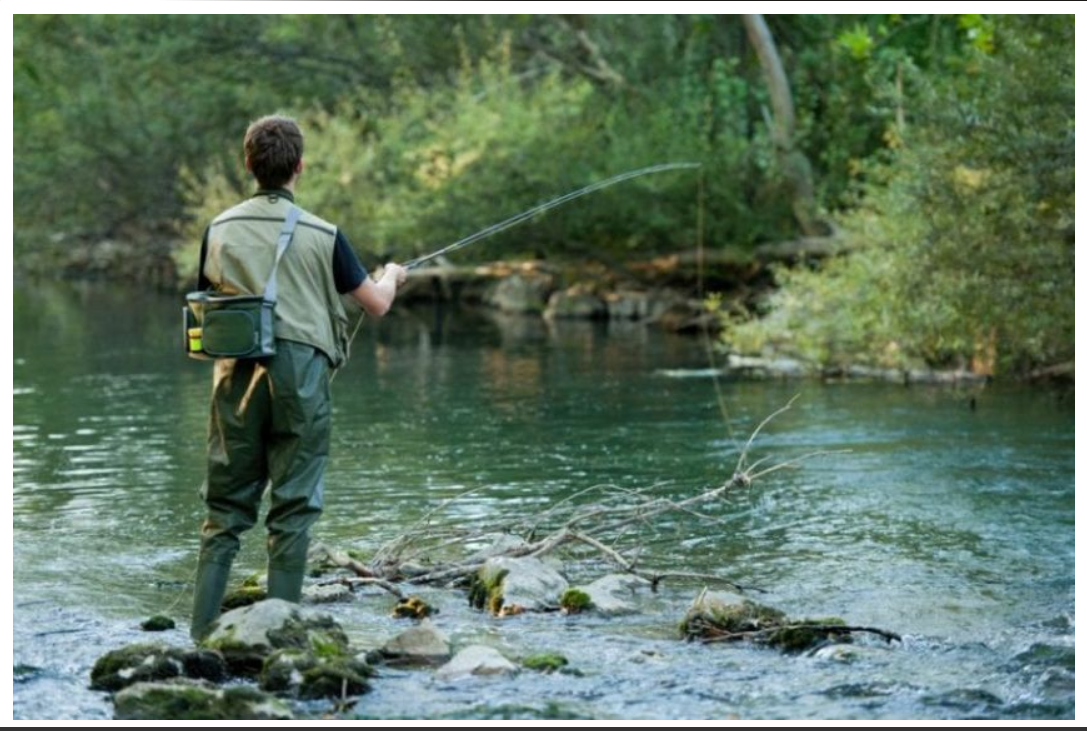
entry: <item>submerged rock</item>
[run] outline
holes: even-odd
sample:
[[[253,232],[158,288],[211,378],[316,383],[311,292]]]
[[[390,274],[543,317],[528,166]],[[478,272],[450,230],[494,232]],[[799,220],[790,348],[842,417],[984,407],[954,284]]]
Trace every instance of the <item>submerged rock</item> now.
[[[527,669],[545,673],[551,673],[564,670],[569,665],[569,661],[565,656],[555,653],[541,653],[525,657],[521,665]]]
[[[568,583],[556,570],[537,558],[519,558],[497,557],[489,559],[473,578],[469,591],[469,600],[472,606],[486,610],[495,615],[515,614],[524,611],[537,611],[557,608],[561,594],[568,588]]]
[[[450,662],[438,669],[436,676],[442,680],[453,680],[474,675],[480,676],[501,675],[511,674],[517,672],[517,667],[494,648],[481,645],[473,645],[461,650]]]
[[[418,626],[412,627],[398,635],[387,643],[380,651],[382,658],[394,664],[417,665],[437,665],[449,659],[452,654],[448,637],[429,620],[423,620]]]
[[[218,682],[226,677],[226,665],[223,658],[219,653],[206,650],[185,651],[180,648],[154,644],[134,644],[109,652],[98,659],[91,671],[91,690],[116,691],[139,682],[161,681],[184,677]]]
[[[811,649],[828,642],[848,643],[851,639],[850,631],[830,629],[846,624],[840,617],[791,619],[779,610],[755,602],[743,596],[729,592],[715,592],[703,591],[688,610],[680,625],[680,630],[684,637],[711,642],[747,641],[772,646],[787,652],[799,652]]]
[[[331,616],[278,599],[271,599],[223,614],[213,623],[210,634],[202,643],[204,647],[221,652],[231,670],[241,675],[256,676],[262,669],[265,658],[277,649],[309,650],[319,657],[332,654],[345,655],[349,652],[347,636]]]
[[[248,687],[236,687],[221,689],[202,683],[177,681],[169,683],[141,682],[125,689],[113,696],[116,720],[290,720],[294,717],[282,702],[269,695]]]
[[[302,597],[302,602],[310,604],[316,604],[350,602],[354,600],[354,595],[348,586],[341,584],[331,584],[327,585],[311,586],[303,588]]]

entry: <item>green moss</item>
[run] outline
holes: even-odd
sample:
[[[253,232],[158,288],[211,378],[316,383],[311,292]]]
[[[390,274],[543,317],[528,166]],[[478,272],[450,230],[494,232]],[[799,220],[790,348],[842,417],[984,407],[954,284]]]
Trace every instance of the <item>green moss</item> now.
[[[500,614],[504,601],[504,597],[502,593],[502,584],[509,571],[508,569],[503,569],[496,572],[491,576],[485,576],[485,569],[482,569],[471,578],[469,585],[469,602],[474,608],[487,611],[496,616]]]
[[[716,632],[738,633],[757,631],[781,625],[786,621],[786,615],[779,610],[744,599],[735,603],[726,603],[711,601],[695,606],[689,611],[680,624],[680,632],[686,637],[701,637],[709,631]]]
[[[170,630],[175,628],[176,624],[173,619],[163,615],[154,615],[140,624],[140,628],[144,631],[155,632]]]
[[[527,657],[521,662],[525,668],[545,673],[551,673],[564,669],[569,663],[568,658],[556,653],[539,653]]]
[[[265,574],[258,572],[256,572],[244,579],[241,585],[244,588],[259,588],[264,584]]]
[[[277,700],[251,688],[235,687],[219,691],[198,685],[166,684],[155,687],[142,688],[137,692],[124,692],[115,697],[115,718],[119,720],[248,720],[287,719],[291,718],[289,711]]]
[[[296,649],[276,650],[265,659],[259,678],[260,688],[266,691],[277,693],[288,692],[291,688],[295,672],[303,672],[317,665],[317,660],[311,653]]]
[[[786,652],[802,652],[810,649],[826,641],[847,642],[851,639],[849,633],[822,629],[827,626],[840,626],[845,624],[841,618],[834,617],[794,620],[770,633],[765,640],[766,644],[776,647]]]
[[[244,584],[239,588],[228,593],[224,599],[222,605],[223,612],[254,604],[267,598],[267,594],[266,590],[258,586],[253,586]]]
[[[321,663],[303,673],[298,697],[305,699],[330,698],[339,698],[345,695],[352,696],[368,692],[370,687],[367,679],[372,672],[365,664],[351,661],[330,663]]]
[[[112,651],[98,659],[92,669],[91,676],[91,688],[95,690],[115,691],[137,682],[142,682],[171,679],[181,676],[184,668],[183,653],[180,649],[150,644],[136,644]]]
[[[594,606],[589,595],[585,592],[579,589],[573,588],[568,588],[562,594],[559,601],[560,606],[565,613],[570,614],[578,614],[590,610]]]

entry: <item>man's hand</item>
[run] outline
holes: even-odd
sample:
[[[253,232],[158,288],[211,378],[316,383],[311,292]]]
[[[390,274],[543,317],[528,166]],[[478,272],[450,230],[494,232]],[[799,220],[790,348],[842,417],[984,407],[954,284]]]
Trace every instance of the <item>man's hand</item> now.
[[[396,297],[397,288],[407,280],[408,270],[404,267],[395,263],[390,263],[385,266],[378,281],[367,278],[351,295],[365,310],[371,317],[380,318],[388,311]]]
[[[404,267],[398,264],[389,262],[385,267],[383,277],[388,276],[394,277],[397,287],[401,286],[406,282],[408,275],[408,270]]]

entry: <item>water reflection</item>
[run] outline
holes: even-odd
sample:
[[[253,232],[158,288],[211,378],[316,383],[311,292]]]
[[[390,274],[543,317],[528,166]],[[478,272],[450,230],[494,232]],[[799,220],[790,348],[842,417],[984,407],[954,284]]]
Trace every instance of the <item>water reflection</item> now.
[[[676,644],[670,629],[697,586],[661,596],[653,613],[621,621],[484,623],[446,596],[441,615],[461,640],[478,633],[514,648],[559,649],[591,672],[577,680],[532,678],[491,686],[488,707],[556,699],[565,709],[596,716],[687,717],[1042,717],[1074,714],[1074,407],[1050,394],[1007,388],[974,393],[976,411],[954,390],[888,385],[724,382],[733,435],[743,435],[799,391],[801,399],[760,438],[755,454],[787,458],[815,450],[850,450],[777,475],[760,489],[707,509],[720,521],[709,525],[674,516],[622,539],[651,565],[681,559],[686,569],[723,571],[736,580],[769,588],[768,600],[794,613],[844,615],[858,624],[885,626],[909,635],[907,646],[883,663],[852,670],[758,651],[731,653]],[[431,310],[406,313],[363,327],[349,365],[334,383],[334,441],[321,538],[371,551],[443,501],[472,490],[435,517],[439,526],[496,528],[602,482],[678,499],[728,478],[737,457],[736,441],[722,422],[708,378],[667,378],[661,371],[705,368],[699,343],[626,324],[555,322],[470,311]],[[15,661],[47,668],[16,685],[16,713],[37,717],[41,708],[58,704],[74,716],[105,713],[101,698],[78,688],[97,649],[127,640],[135,618],[169,607],[192,573],[201,510],[198,501],[210,375],[207,367],[179,355],[176,299],[107,288],[16,286],[13,418]],[[438,687],[418,674],[392,675],[368,702],[375,715],[395,712],[396,698],[417,697],[430,715],[478,707],[478,694]],[[379,596],[341,610],[356,632],[383,635],[396,631]],[[239,559],[239,574],[261,568],[264,546],[256,528]],[[47,634],[72,625],[84,633],[80,650]]]

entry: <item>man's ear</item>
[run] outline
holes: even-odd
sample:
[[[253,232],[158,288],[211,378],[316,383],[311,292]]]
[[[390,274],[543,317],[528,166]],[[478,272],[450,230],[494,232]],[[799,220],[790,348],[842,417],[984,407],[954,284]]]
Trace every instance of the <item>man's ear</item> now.
[[[295,175],[298,176],[303,172],[304,166],[304,159],[300,158],[294,172]]]
[[[247,157],[245,159],[245,167],[247,171],[247,172],[251,173],[253,172],[252,168],[252,164],[251,160]]]

